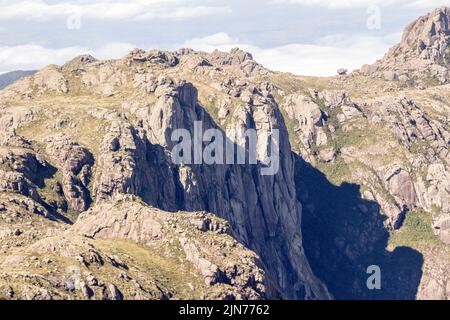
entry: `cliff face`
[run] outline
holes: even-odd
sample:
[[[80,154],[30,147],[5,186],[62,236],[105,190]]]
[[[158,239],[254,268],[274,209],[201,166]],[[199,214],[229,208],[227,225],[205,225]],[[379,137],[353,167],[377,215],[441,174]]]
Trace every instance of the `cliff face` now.
[[[89,56],[78,57],[62,66],[50,66],[0,91],[0,261],[6,272],[0,276],[1,295],[7,298],[90,298],[107,299],[226,298],[249,299],[277,298],[300,299],[445,299],[449,298],[450,170],[450,130],[448,122],[450,94],[448,82],[448,8],[440,8],[408,26],[402,41],[379,62],[351,74],[328,78],[312,78],[272,72],[256,62],[250,54],[242,51],[203,53],[184,48],[176,52],[134,50],[122,59],[101,61]],[[368,266],[380,266],[383,279],[382,290],[368,290],[366,283]],[[191,161],[199,147],[217,161]],[[189,136],[195,139],[180,154],[178,146]],[[211,146],[223,146],[223,155]],[[209,139],[195,136],[209,132]],[[248,141],[248,129],[256,138]],[[239,155],[247,156],[245,161],[238,162]]]
[[[293,149],[301,156],[296,159],[296,176],[297,194],[303,206],[303,232],[305,249],[313,270],[326,284],[335,298],[430,299],[447,299],[449,290],[447,273],[450,266],[448,258],[449,185],[450,157],[449,99],[448,70],[449,8],[440,8],[410,24],[406,29],[402,41],[387,53],[383,59],[354,73],[326,79],[311,79],[299,77],[279,79],[274,83],[283,88],[285,83],[298,83],[299,89],[284,90],[278,102],[287,122]],[[363,276],[367,266],[372,264],[379,265],[389,283],[381,291],[368,291]]]
[[[231,234],[241,243],[258,254],[266,275],[267,288],[266,297],[298,299],[326,299],[331,297],[323,284],[313,275],[303,251],[301,228],[301,207],[296,196],[293,158],[286,126],[269,84],[260,81],[269,71],[256,63],[249,54],[237,50],[227,53],[206,54],[184,49],[177,53],[135,50],[121,60],[109,61],[98,61],[89,56],[79,57],[61,67],[49,66],[32,77],[21,80],[2,93],[4,129],[9,132],[7,141],[23,140],[36,162],[50,172],[39,185],[27,176],[25,170],[18,179],[6,178],[11,187],[5,187],[5,192],[21,194],[42,205],[50,214],[61,215],[69,219],[91,207],[95,210],[126,195],[136,196],[148,205],[170,212],[185,211],[193,212],[208,211],[229,222]],[[203,132],[214,129],[226,138],[221,142],[226,150],[218,164],[206,164],[174,163],[171,153],[178,141],[172,141],[172,134],[181,128],[194,137],[197,124],[201,124]],[[248,128],[253,130],[256,139],[254,164],[248,159],[240,164],[235,164],[239,154],[253,154],[246,136]],[[277,157],[273,159],[274,174],[265,174],[271,165],[267,161],[275,149]],[[89,219],[82,221],[81,215],[76,225],[91,224]],[[14,110],[16,105],[22,105],[20,110]],[[202,150],[210,144],[203,142]],[[91,228],[110,228],[105,225]]]
[[[226,131],[235,151],[246,146],[238,144],[241,133],[248,129],[255,129],[259,138],[257,150],[265,151],[269,147],[264,137],[270,137],[272,129],[281,130],[280,145],[280,171],[274,176],[262,176],[261,165],[173,165],[166,153],[175,146],[170,137],[173,130],[186,129],[194,137],[194,123],[200,122],[204,130],[221,129],[197,101],[197,89],[190,83],[174,83],[170,81],[156,88],[155,105],[145,110],[140,110],[140,128],[135,128],[125,121],[114,121],[101,145],[101,154],[94,179],[94,197],[98,203],[124,193],[136,194],[149,204],[169,211],[180,210],[194,211],[207,210],[229,221],[235,237],[260,255],[268,273],[282,296],[292,298],[309,298],[326,297],[326,291],[313,276],[302,251],[301,234],[299,229],[301,212],[296,200],[293,179],[293,164],[287,131],[277,105],[273,99],[256,94],[236,110],[230,121],[231,130]]]

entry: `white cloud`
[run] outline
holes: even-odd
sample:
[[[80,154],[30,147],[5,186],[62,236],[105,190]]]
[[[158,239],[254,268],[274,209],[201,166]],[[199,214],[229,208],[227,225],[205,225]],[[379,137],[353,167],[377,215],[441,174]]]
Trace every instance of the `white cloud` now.
[[[199,5],[197,0],[131,0],[127,1],[113,0],[89,0],[78,3],[71,1],[61,1],[58,3],[51,4],[43,0],[19,0],[21,1],[0,0],[0,20],[15,19],[39,21],[45,21],[57,18],[66,18],[76,15],[83,19],[119,20],[130,19],[134,20],[181,19],[227,13],[231,12],[230,7],[211,6]]]
[[[97,48],[84,48],[77,46],[63,48],[53,49],[34,44],[21,45],[17,46],[0,46],[0,70],[15,70],[19,69],[24,70],[38,69],[50,64],[63,64],[77,56],[83,54],[90,54],[100,59],[118,58],[123,56],[136,46],[132,44],[126,43],[110,43]]]
[[[417,0],[412,3],[411,4],[411,0],[270,0],[266,3],[271,4],[297,4],[305,6],[314,7],[322,7],[332,9],[366,8],[375,5],[379,6],[404,5],[413,7],[430,8],[436,7],[442,5],[449,5],[449,0]]]
[[[302,44],[296,43],[270,48],[263,48],[240,42],[238,39],[234,39],[225,33],[219,33],[201,38],[195,38],[182,44],[185,47],[191,47],[195,49],[210,52],[215,49],[227,51],[234,47],[239,47],[244,50],[251,52],[256,60],[265,66],[272,70],[289,72],[302,75],[323,76],[334,75],[339,68],[346,68],[350,70],[360,68],[363,64],[372,63],[383,56],[390,47],[401,38],[399,32],[385,37],[357,36],[334,35],[321,38],[314,44]],[[340,45],[333,45],[336,43]]]
[[[194,38],[184,43],[184,46],[187,47],[199,50],[207,51],[211,51],[215,49],[224,50],[228,50],[237,44],[239,40],[231,38],[227,33],[218,33],[204,37]]]
[[[272,4],[296,4],[313,7],[323,7],[335,9],[336,8],[356,8],[367,7],[373,5],[390,5],[405,2],[405,0],[270,0],[269,3]]]
[[[367,8],[372,6],[376,6],[385,7],[395,5],[404,5],[405,7],[425,9],[435,8],[441,6],[448,6],[450,2],[449,0],[413,0],[415,1],[407,0],[268,0],[267,3],[270,4],[296,4],[309,7],[320,7],[330,9],[342,9],[363,8]]]
[[[89,49],[85,51],[88,52],[96,58],[99,59],[110,59],[121,58],[127,54],[133,49],[137,47],[136,45],[130,43],[116,42],[112,42],[95,49]]]
[[[448,0],[435,0],[431,1],[427,0],[418,0],[410,2],[406,5],[409,7],[416,8],[436,8],[442,6],[448,6],[450,5],[450,1]]]

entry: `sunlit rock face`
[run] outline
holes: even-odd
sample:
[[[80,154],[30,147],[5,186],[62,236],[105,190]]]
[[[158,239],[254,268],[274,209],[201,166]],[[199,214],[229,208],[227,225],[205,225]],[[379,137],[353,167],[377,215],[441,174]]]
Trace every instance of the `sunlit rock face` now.
[[[358,71],[327,78],[314,78],[270,71],[255,61],[252,55],[241,50],[206,53],[183,48],[176,52],[134,50],[121,59],[102,61],[88,55],[77,57],[62,66],[49,66],[28,77],[22,78],[0,91],[0,254],[4,274],[0,275],[0,297],[8,299],[269,299],[445,299],[448,295],[450,211],[450,150],[448,63],[449,8],[440,8],[408,25],[401,43],[389,51],[383,59]],[[381,291],[368,290],[367,282],[369,266],[379,266],[384,280]],[[181,155],[173,156],[180,145],[180,133],[193,139]],[[211,145],[223,147],[223,153],[211,149]],[[214,131],[214,139],[204,138]]]

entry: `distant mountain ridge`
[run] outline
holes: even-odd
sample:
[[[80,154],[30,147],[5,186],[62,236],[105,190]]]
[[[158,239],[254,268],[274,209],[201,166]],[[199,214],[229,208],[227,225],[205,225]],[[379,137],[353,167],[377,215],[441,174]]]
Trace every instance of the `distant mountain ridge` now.
[[[32,75],[36,73],[36,71],[27,71],[17,70],[19,71],[14,71],[2,74],[0,74],[0,90],[3,89],[9,85],[22,78],[28,76]]]

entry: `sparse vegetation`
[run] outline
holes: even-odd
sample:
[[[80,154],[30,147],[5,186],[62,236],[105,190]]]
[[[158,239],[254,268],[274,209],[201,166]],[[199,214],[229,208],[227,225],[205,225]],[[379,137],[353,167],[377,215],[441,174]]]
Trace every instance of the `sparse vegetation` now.
[[[390,246],[395,247],[401,246],[410,247],[421,251],[428,250],[431,248],[445,247],[445,245],[434,235],[431,227],[432,223],[432,219],[431,214],[419,209],[415,209],[407,213],[404,223],[401,229],[391,233],[389,243]]]

